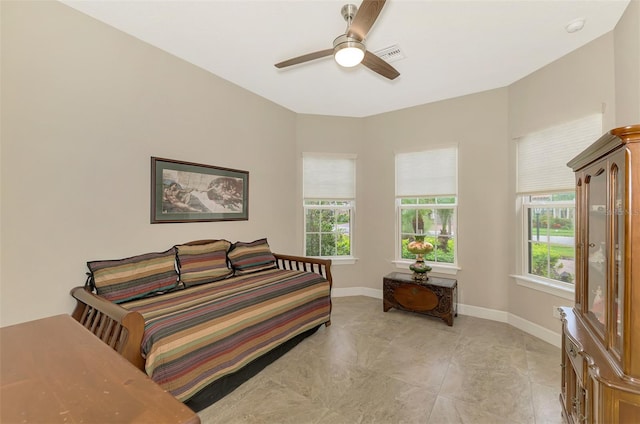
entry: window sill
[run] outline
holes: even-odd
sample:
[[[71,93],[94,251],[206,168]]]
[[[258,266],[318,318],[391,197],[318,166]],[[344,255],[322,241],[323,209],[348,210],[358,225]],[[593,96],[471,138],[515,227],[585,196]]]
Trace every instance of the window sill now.
[[[329,259],[332,261],[332,265],[351,265],[355,264],[358,260],[358,258],[357,257],[347,256],[349,257],[344,256],[342,257],[320,257],[323,259]]]
[[[453,275],[457,275],[458,271],[462,269],[458,266],[452,265],[436,265],[432,263],[428,263],[432,268],[431,272],[439,274]],[[396,267],[405,270],[409,270],[409,266],[413,263],[413,261],[399,260],[395,260],[391,262],[394,263]]]
[[[521,286],[540,291],[559,297],[569,300],[575,300],[575,294],[574,289],[561,284],[555,284],[551,282],[522,275],[509,275],[515,279],[517,284]]]

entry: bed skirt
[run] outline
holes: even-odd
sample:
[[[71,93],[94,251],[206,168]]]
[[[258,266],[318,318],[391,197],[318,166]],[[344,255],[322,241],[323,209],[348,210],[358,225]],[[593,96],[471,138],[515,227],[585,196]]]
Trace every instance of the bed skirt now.
[[[259,357],[237,371],[228,375],[222,377],[204,388],[184,403],[195,412],[201,411],[229,394],[245,382],[257,374],[262,370],[289,351],[303,340],[316,332],[324,323],[302,333],[281,344],[270,351]]]

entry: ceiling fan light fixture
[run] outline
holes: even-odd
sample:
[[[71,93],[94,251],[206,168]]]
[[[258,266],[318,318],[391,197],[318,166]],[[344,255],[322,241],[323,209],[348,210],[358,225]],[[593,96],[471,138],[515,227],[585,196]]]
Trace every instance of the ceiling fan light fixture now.
[[[361,63],[364,57],[366,48],[363,43],[355,39],[344,35],[342,35],[334,40],[334,59],[340,66],[347,67],[353,67]]]

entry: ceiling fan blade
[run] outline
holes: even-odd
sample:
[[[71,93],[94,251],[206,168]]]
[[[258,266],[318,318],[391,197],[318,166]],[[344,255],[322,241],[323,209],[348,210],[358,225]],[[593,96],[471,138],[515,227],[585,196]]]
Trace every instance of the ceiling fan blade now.
[[[363,59],[362,64],[378,74],[391,80],[397,78],[400,74],[395,68],[390,65],[385,61],[374,54],[368,51],[366,51]]]
[[[363,0],[348,30],[347,35],[358,39],[362,41],[366,38],[367,34],[378,17],[384,5],[386,0]]]
[[[332,49],[327,49],[303,55],[275,64],[275,67],[282,68],[302,63],[314,60],[328,56],[332,55],[335,49],[331,48]]]

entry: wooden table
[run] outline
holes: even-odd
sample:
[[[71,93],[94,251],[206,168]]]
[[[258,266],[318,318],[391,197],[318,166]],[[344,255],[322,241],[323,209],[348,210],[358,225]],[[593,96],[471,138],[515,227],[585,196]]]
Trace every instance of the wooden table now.
[[[164,390],[68,315],[59,315],[21,324],[0,328],[0,423],[11,423],[200,423],[199,416]]]
[[[398,272],[394,272],[385,276],[383,280],[383,309],[385,313],[392,307],[398,309],[442,318],[449,326],[453,325],[454,316],[457,316],[457,280],[430,276],[427,281],[419,281],[412,279],[412,274]]]

